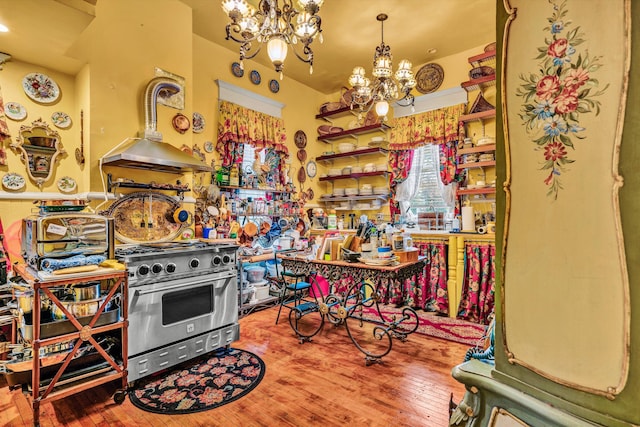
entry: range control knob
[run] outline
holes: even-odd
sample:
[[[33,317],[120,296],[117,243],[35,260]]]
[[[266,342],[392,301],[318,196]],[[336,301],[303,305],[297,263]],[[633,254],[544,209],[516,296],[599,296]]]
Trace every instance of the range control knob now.
[[[144,276],[148,274],[150,270],[148,265],[145,264],[138,266],[137,271],[138,275]]]
[[[218,266],[223,262],[221,257],[217,255],[213,257],[212,261],[212,265],[214,266]]]
[[[169,273],[174,273],[176,270],[176,265],[174,263],[170,263],[166,265],[165,270]]]
[[[223,264],[229,264],[231,262],[231,258],[228,254],[224,254],[226,255],[223,255],[222,260]]]
[[[194,269],[198,267],[200,263],[199,259],[195,258],[194,258],[189,261],[189,266],[193,269]]]
[[[158,263],[154,263],[151,268],[151,270],[154,274],[158,274],[162,272],[163,271],[163,267],[162,264]]]

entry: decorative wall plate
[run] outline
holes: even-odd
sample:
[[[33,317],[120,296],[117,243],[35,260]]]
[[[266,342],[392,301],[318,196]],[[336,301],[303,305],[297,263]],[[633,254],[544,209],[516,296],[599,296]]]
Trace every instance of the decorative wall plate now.
[[[124,243],[138,243],[171,241],[180,236],[184,226],[182,223],[176,223],[172,220],[173,214],[180,206],[180,202],[169,195],[153,192],[134,192],[126,195],[115,201],[104,213],[114,218],[115,238]],[[151,223],[154,227],[140,227],[143,223],[147,225]]]
[[[2,179],[2,184],[6,189],[15,191],[21,189],[25,186],[26,182],[23,176],[19,175],[21,174],[11,172],[4,175]]]
[[[72,178],[68,176],[64,176],[57,181],[57,186],[60,191],[64,193],[68,193],[73,191],[75,190],[77,186],[76,181]]]
[[[233,62],[231,66],[232,73],[237,77],[241,77],[244,75],[244,71],[241,66],[238,62]]]
[[[306,180],[306,175],[304,167],[300,167],[298,171],[298,175],[297,176],[298,180],[301,184],[305,182]]]
[[[22,85],[23,89],[29,98],[37,102],[44,103],[50,103],[54,102],[59,98],[60,90],[56,82],[45,74],[37,73],[30,73],[23,78]]]
[[[316,176],[317,172],[317,166],[315,162],[313,161],[309,161],[306,166],[306,172],[308,176],[308,177],[312,178]]]
[[[307,198],[309,200],[313,200],[315,196],[314,191],[310,188],[308,188],[306,192]]]
[[[416,74],[416,83],[417,81],[416,89],[420,92],[424,94],[430,93],[436,91],[442,83],[444,78],[444,70],[439,64],[433,63],[429,63],[420,68],[420,69]]]
[[[203,116],[199,113],[198,112],[194,112],[192,121],[193,125],[193,132],[196,133],[202,133],[205,128],[205,120]]]
[[[54,112],[51,117],[51,119],[54,125],[59,128],[64,129],[65,129],[71,126],[72,122],[71,117],[65,113],[63,112]]]
[[[261,77],[258,71],[256,70],[252,70],[250,74],[250,79],[253,84],[258,85],[261,83]]]
[[[188,117],[180,113],[178,113],[173,117],[172,122],[172,124],[175,130],[180,133],[183,134],[191,127]]]
[[[279,92],[280,86],[279,88],[279,83],[277,80],[273,79],[269,81],[269,88],[271,91],[271,92],[275,93]]]
[[[9,102],[5,104],[5,113],[7,117],[13,120],[19,121],[25,119],[27,115],[27,111],[25,107],[17,102]]]
[[[204,144],[204,150],[208,153],[209,153],[213,152],[214,148],[214,145],[212,141],[206,141]]]
[[[298,149],[297,156],[298,160],[303,163],[306,161],[307,157],[307,153],[305,149],[300,149],[299,151]]]
[[[302,149],[306,147],[307,141],[307,137],[304,131],[300,130],[299,130],[295,132],[294,137],[295,144],[297,148]]]

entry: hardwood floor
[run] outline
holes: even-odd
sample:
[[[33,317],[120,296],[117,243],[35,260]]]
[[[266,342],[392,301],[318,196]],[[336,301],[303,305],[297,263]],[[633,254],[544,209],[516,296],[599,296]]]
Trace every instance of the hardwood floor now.
[[[261,383],[245,397],[213,410],[187,415],[162,415],[145,412],[132,405],[128,398],[120,405],[114,404],[112,396],[118,384],[114,382],[61,399],[41,405],[41,426],[110,426],[177,426],[337,426],[345,424],[359,426],[419,426],[436,427],[447,426],[450,393],[458,403],[465,388],[451,377],[451,369],[462,361],[468,346],[412,333],[405,343],[394,339],[392,351],[383,358],[383,363],[365,366],[364,355],[354,347],[343,326],[337,327],[326,323],[323,330],[309,343],[299,344],[283,312],[278,325],[274,324],[278,308],[268,308],[240,319],[241,339],[232,346],[250,351],[262,358],[266,365],[266,373]],[[29,426],[33,421],[29,400],[19,391],[9,391],[4,380],[0,380],[0,426]]]

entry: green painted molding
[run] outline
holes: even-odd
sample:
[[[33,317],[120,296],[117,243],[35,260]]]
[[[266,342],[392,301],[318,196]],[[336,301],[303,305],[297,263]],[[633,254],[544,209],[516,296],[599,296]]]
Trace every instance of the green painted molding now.
[[[619,193],[619,199],[630,286],[631,330],[629,377],[625,387],[613,400],[567,387],[544,378],[521,366],[509,364],[505,353],[502,302],[502,259],[504,248],[504,217],[506,202],[504,191],[498,185],[496,196],[497,225],[496,232],[496,319],[496,365],[492,375],[495,381],[526,394],[518,401],[534,398],[551,404],[561,410],[577,414],[581,417],[609,426],[619,426],[640,425],[640,412],[637,408],[637,397],[640,393],[640,335],[634,332],[640,330],[640,244],[640,222],[637,218],[640,211],[640,145],[636,142],[640,131],[640,108],[637,101],[640,97],[640,74],[632,71],[640,69],[640,21],[631,24],[631,69],[620,155],[619,171],[624,180],[624,184]],[[497,101],[496,140],[496,168],[497,182],[505,183],[506,175],[505,145],[502,104]],[[497,44],[498,58],[502,58],[503,46],[503,32],[508,16],[505,10],[503,0],[496,0]],[[498,60],[496,65],[497,87],[497,99],[501,99],[502,60]],[[631,18],[640,17],[640,2],[631,2]],[[593,315],[598,316],[598,306],[593,306]],[[603,295],[607,285],[603,283]]]

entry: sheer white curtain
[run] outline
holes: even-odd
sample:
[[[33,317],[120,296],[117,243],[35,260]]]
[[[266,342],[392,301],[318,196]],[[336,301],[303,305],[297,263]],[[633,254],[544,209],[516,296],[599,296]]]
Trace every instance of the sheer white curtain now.
[[[396,199],[399,204],[401,214],[405,216],[405,220],[409,222],[417,222],[417,216],[410,211],[411,201],[417,194],[419,190],[420,177],[422,168],[422,147],[414,151],[411,169],[410,170],[407,179],[396,187]]]

